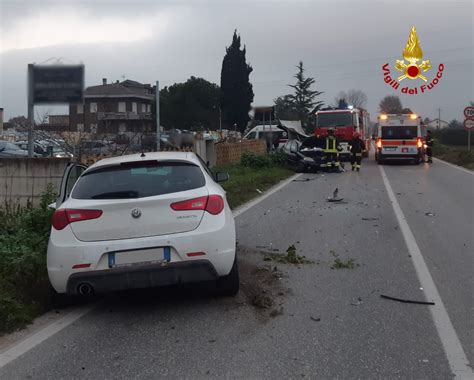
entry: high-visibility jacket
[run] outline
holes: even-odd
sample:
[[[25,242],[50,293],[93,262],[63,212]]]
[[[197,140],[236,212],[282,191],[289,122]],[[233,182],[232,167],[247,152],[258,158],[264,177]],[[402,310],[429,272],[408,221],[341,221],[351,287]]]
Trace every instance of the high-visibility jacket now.
[[[338,151],[338,142],[335,136],[327,136],[326,139],[326,143],[325,150],[324,148],[325,153],[337,153]]]

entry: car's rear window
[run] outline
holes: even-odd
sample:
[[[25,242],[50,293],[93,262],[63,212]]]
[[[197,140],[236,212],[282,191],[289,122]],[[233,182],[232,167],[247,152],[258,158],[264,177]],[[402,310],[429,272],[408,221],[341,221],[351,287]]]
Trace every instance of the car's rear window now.
[[[72,193],[72,198],[81,199],[111,199],[140,198],[166,194],[190,190],[205,186],[205,178],[200,167],[192,164],[168,161],[159,163],[155,161],[148,161],[150,162],[126,163],[111,167],[100,169],[86,173],[79,179]]]
[[[385,126],[381,128],[382,132],[382,139],[413,139],[417,138],[417,126]]]

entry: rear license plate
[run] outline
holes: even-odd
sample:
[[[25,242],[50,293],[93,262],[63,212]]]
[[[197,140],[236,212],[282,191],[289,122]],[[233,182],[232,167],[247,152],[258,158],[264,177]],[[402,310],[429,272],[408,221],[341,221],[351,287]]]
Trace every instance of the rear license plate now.
[[[389,151],[394,151],[398,148],[394,147],[385,147],[384,150]]]
[[[155,248],[139,250],[122,251],[118,252],[112,252],[108,254],[108,258],[109,268],[129,266],[139,265],[146,264],[153,264],[166,262],[170,262],[170,247],[161,247],[159,248]]]

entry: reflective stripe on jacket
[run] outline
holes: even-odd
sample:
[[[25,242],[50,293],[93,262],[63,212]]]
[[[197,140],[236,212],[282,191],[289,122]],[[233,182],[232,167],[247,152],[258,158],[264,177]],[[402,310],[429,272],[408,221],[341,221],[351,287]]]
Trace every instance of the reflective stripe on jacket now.
[[[336,138],[332,136],[328,136],[327,138],[326,136],[326,147],[324,151],[327,153],[337,153],[337,142]]]

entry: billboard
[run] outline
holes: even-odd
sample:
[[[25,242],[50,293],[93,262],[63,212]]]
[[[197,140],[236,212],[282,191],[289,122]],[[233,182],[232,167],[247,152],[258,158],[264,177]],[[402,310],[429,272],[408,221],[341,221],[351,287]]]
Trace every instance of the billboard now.
[[[41,65],[29,64],[28,68],[30,103],[35,104],[74,103],[82,103],[83,99],[84,85],[84,65]]]

